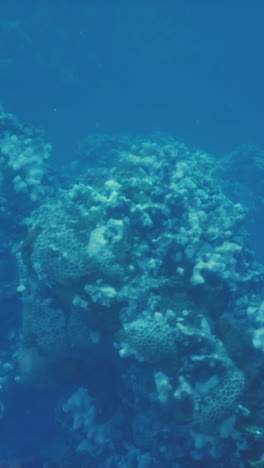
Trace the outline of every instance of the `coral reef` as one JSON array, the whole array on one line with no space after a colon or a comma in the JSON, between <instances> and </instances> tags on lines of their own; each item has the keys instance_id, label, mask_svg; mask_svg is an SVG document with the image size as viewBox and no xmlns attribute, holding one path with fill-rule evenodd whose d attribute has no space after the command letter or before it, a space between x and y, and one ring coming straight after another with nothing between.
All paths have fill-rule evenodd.
<instances>
[{"instance_id":1,"label":"coral reef","mask_svg":"<svg viewBox=\"0 0 264 468\"><path fill-rule=\"evenodd\" d=\"M257 265L249 248L245 225L245 210L240 203L231 201L224 193L216 178L213 159L205 153L190 150L170 137L145 140L124 138L119 142L114 138L88 139L82 150L83 173L67 187L51 186L46 163L50 149L37 134L18 123L14 117L2 113L0 121L1 215L11 233L13 229L14 199L19 193L23 206L18 219L23 228L12 246L16 257L18 276L17 291L23 304L21 337L15 354L22 384L44 386L67 382L76 387L74 393L59 405L58 416L62 430L69 442L65 457L60 466L67 468L67 457L76 466L157 468L161 466L189 468L223 461L226 450L234 452L228 466L245 467L243 452L247 447L247 436L239 429L244 423L243 404L250 406L252 425L257 408L252 401L253 383L260 379L263 344L263 267ZM112 380L118 388L118 402L105 400L105 394ZM109 360L108 373L103 365L107 355ZM107 168L98 169L107 158ZM253 366L249 357L255 355ZM100 164L93 160L98 155ZM246 348L247 358L242 357Z\"/></svg>"},{"instance_id":2,"label":"coral reef","mask_svg":"<svg viewBox=\"0 0 264 468\"><path fill-rule=\"evenodd\" d=\"M19 232L19 224L36 206L50 190L46 185L49 172L48 167L48 161L51 150L51 145L44 143L43 136L40 131L34 130L27 126L20 123L14 115L5 113L0 107L0 220L2 229L16 239Z\"/></svg>"}]
</instances>

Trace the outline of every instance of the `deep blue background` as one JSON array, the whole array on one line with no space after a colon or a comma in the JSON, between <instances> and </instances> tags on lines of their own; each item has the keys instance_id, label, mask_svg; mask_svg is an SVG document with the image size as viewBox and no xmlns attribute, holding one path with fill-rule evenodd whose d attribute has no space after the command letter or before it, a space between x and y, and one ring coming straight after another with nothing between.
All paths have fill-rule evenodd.
<instances>
[{"instance_id":1,"label":"deep blue background","mask_svg":"<svg viewBox=\"0 0 264 468\"><path fill-rule=\"evenodd\" d=\"M244 2L192 1L138 1L124 0L120 1L58 0L9 0L0 4L0 99L6 111L17 113L23 120L46 129L47 138L55 144L56 157L69 158L74 144L88 133L97 131L133 133L140 134L151 131L172 131L180 140L218 154L232 150L237 144L252 143L264 146L263 118L264 100L263 84L264 80L263 46L264 42L264 8L253 2Z\"/></svg>"}]
</instances>

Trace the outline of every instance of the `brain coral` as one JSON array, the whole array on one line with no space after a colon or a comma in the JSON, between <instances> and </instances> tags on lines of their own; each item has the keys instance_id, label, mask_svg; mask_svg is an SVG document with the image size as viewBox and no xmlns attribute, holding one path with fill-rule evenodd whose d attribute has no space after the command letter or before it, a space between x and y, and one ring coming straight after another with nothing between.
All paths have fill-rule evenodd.
<instances>
[{"instance_id":1,"label":"brain coral","mask_svg":"<svg viewBox=\"0 0 264 468\"><path fill-rule=\"evenodd\" d=\"M39 279L46 279L49 284L58 284L63 285L80 278L86 275L88 271L87 263L87 256L85 250L85 246L78 239L74 231L73 230L62 227L59 231L54 229L44 229L37 237L34 243L31 259L33 268Z\"/></svg>"},{"instance_id":2,"label":"brain coral","mask_svg":"<svg viewBox=\"0 0 264 468\"><path fill-rule=\"evenodd\" d=\"M218 387L211 390L205 397L200 400L194 416L194 421L197 426L204 428L210 428L212 424L217 423L234 411L239 399L244 389L245 383L245 378L243 373L237 369L229 371L223 382Z\"/></svg>"},{"instance_id":3,"label":"brain coral","mask_svg":"<svg viewBox=\"0 0 264 468\"><path fill-rule=\"evenodd\" d=\"M130 323L124 326L124 340L121 340L123 347L120 352L120 356L125 356L133 353L139 361L156 362L165 359L176 357L177 353L177 349L175 332L173 328L169 326L163 318L161 314L155 314L153 318L141 318Z\"/></svg>"}]
</instances>

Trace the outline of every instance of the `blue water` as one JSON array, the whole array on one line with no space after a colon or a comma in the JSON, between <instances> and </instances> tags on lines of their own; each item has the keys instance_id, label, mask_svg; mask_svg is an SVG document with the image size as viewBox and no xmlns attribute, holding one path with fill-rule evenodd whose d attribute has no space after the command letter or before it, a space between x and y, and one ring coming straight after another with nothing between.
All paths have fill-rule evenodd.
<instances>
[{"instance_id":1,"label":"blue water","mask_svg":"<svg viewBox=\"0 0 264 468\"><path fill-rule=\"evenodd\" d=\"M137 4L128 1L104 2L97 6L94 2L79 1L74 3L67 1L10 1L0 5L1 21L1 67L0 84L2 91L2 103L8 110L17 114L26 121L44 128L48 136L57 146L61 158L70 157L70 151L75 142L89 132L133 132L137 134L152 131L171 131L186 143L219 153L232 150L236 145L243 143L263 144L262 122L264 105L262 48L263 44L263 8L259 2L252 6L247 2L224 2L220 4L204 2L145 2Z\"/></svg>"},{"instance_id":2,"label":"blue water","mask_svg":"<svg viewBox=\"0 0 264 468\"><path fill-rule=\"evenodd\" d=\"M104 468L196 468L214 466L223 468L261 466L249 464L263 459L264 420L261 393L263 366L263 247L264 105L264 4L245 2L128 1L9 0L0 4L0 127L0 357L0 430L0 468ZM216 418L212 429L209 415L214 392L219 401L227 395L228 405ZM163 313L163 322L155 325L149 352L143 336L158 319L156 313ZM44 142L53 145L47 163L44 157ZM177 350L162 350L172 339ZM95 251L105 234L103 251ZM179 331L184 322L189 338ZM130 162L131 152L139 159ZM181 393L184 381L189 389ZM21 124L5 113L15 115ZM34 129L41 130L41 141ZM211 340L215 335L220 348ZM195 409L199 398L201 411ZM115 205L116 192L121 200ZM227 412L234 418L227 422Z\"/></svg>"}]
</instances>

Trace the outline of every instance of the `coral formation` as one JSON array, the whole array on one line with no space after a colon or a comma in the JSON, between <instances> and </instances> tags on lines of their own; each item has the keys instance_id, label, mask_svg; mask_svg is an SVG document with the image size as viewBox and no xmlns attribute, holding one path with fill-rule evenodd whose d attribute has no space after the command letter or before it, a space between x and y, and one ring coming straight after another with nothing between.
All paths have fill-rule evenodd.
<instances>
[{"instance_id":1,"label":"coral formation","mask_svg":"<svg viewBox=\"0 0 264 468\"><path fill-rule=\"evenodd\" d=\"M19 240L13 236L12 245L16 258L18 274L17 290L22 302L22 335L16 355L22 381L31 384L47 385L66 381L80 387L60 406L59 419L69 441L69 457L73 457L75 466L120 467L190 467L186 457L189 453L194 467L199 466L199 459L208 465L216 459L221 463L226 447L231 445L234 455L229 465L245 467L240 456L246 445L245 436L235 424L243 401L252 406L253 417L257 410L251 399L252 383L261 377L260 355L263 351L263 301L262 296L263 268L256 264L248 246L244 222L246 212L240 203L231 201L224 193L216 179L213 159L207 154L189 149L172 138L140 139L125 138L118 143L114 138L89 139L81 150L83 167L81 176L66 187L50 185L46 162L51 148L43 143L42 137L18 123L15 118L2 112L0 120L1 216L12 239L15 196L20 195L24 206L20 211L21 230ZM104 402L105 389L114 382L119 386L119 401ZM254 367L250 365L250 358L243 359L244 349L256 356ZM91 161L94 170L89 169L89 155L98 155L101 162ZM106 356L110 359L108 373L104 367ZM98 169L108 155L107 168ZM100 367L105 373L98 375Z\"/></svg>"}]
</instances>

